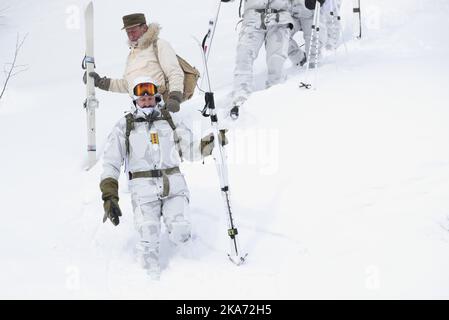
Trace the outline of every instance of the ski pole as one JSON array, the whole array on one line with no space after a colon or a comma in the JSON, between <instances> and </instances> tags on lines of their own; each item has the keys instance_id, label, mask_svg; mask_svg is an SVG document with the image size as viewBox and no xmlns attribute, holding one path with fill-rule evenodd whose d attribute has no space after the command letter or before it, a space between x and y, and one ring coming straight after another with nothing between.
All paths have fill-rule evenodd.
<instances>
[{"instance_id":1,"label":"ski pole","mask_svg":"<svg viewBox=\"0 0 449 320\"><path fill-rule=\"evenodd\" d=\"M354 12L356 18L358 22L358 26L356 23L355 25L354 32L356 36L357 39L361 39L362 37L362 30L361 11L361 7L360 0L354 0L353 14Z\"/></svg>"},{"instance_id":2,"label":"ski pole","mask_svg":"<svg viewBox=\"0 0 449 320\"><path fill-rule=\"evenodd\" d=\"M206 55L206 61L207 63L209 57L212 41L214 37L217 23L221 7L221 0L219 0L216 13L215 18L209 20L209 27L207 32L203 38L201 45L202 48ZM201 83L200 87L202 87L204 79L204 77L201 81Z\"/></svg>"},{"instance_id":3,"label":"ski pole","mask_svg":"<svg viewBox=\"0 0 449 320\"><path fill-rule=\"evenodd\" d=\"M316 39L316 35L319 30L319 25L316 23L318 11L320 7L320 4L317 0L316 3L313 16L311 31L311 36L310 43L308 51L307 59L306 68L304 79L304 82L301 82L299 87L302 88L309 89L312 87L312 83L308 83L308 78L310 67L310 58L312 51L313 43ZM315 64L315 68L317 68L317 64ZM316 51L316 56L318 53L318 51Z\"/></svg>"},{"instance_id":4,"label":"ski pole","mask_svg":"<svg viewBox=\"0 0 449 320\"><path fill-rule=\"evenodd\" d=\"M227 157L226 152L223 145L220 141L218 131L218 118L215 107L214 95L211 89L211 85L206 56L202 49L203 62L205 65L205 74L207 85L209 91L205 93L205 101L206 103L202 115L210 117L213 131L214 141L217 143L218 147L213 149L214 158L216 165L217 172L219 177L221 192L225 207L228 229L228 235L230 238L230 243L232 255L228 253L228 257L235 265L240 265L245 261L247 254L241 254L240 248L237 235L239 234L233 217L232 210L228 177L228 170L226 161ZM206 112L208 109L209 113Z\"/></svg>"},{"instance_id":5,"label":"ski pole","mask_svg":"<svg viewBox=\"0 0 449 320\"><path fill-rule=\"evenodd\" d=\"M219 0L217 9L216 14L214 19L209 20L209 28L207 33L206 34L203 39L202 46L206 54L206 63L208 60L209 56L212 42L214 37L220 11L221 7L221 0ZM207 45L206 41L207 42L209 43Z\"/></svg>"},{"instance_id":6,"label":"ski pole","mask_svg":"<svg viewBox=\"0 0 449 320\"><path fill-rule=\"evenodd\" d=\"M315 65L314 76L315 74L314 89L318 88L317 87L318 79L318 67L320 55L320 24L321 6L317 0L317 4L316 27L316 31L315 50L316 54L315 55Z\"/></svg>"},{"instance_id":7,"label":"ski pole","mask_svg":"<svg viewBox=\"0 0 449 320\"><path fill-rule=\"evenodd\" d=\"M207 48L205 48L206 41L203 38L203 42L200 44L205 72L205 80L207 84L208 92L205 93L205 106L201 114L206 117L210 117L213 135L217 147L214 147L213 152L217 173L219 177L221 193L224 203L226 214L228 228L227 232L229 237L232 255L228 253L228 257L235 265L240 265L245 261L247 254L241 255L237 234L238 236L238 231L233 217L232 210L228 177L228 170L226 161L227 157L224 146L219 138L218 122L218 118L215 107L214 95L212 89L208 67L208 62L206 54ZM210 36L209 51L212 43L214 30L212 32L207 34Z\"/></svg>"}]
</instances>

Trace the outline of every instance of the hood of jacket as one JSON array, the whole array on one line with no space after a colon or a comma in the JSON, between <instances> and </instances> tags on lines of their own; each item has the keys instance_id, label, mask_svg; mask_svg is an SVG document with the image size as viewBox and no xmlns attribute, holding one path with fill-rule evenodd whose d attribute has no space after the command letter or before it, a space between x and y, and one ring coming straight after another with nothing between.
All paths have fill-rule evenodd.
<instances>
[{"instance_id":1,"label":"hood of jacket","mask_svg":"<svg viewBox=\"0 0 449 320\"><path fill-rule=\"evenodd\" d=\"M132 47L141 49L145 49L149 47L155 40L157 40L161 29L160 25L155 23L152 23L148 25L148 30L135 42L128 41L129 46Z\"/></svg>"}]
</instances>

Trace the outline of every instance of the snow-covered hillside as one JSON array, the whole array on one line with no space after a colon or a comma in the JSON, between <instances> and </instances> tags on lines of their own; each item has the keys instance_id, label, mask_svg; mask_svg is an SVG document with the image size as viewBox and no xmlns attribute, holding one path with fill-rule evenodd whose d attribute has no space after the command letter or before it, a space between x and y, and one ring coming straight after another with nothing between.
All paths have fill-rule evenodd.
<instances>
[{"instance_id":1,"label":"snow-covered hillside","mask_svg":"<svg viewBox=\"0 0 449 320\"><path fill-rule=\"evenodd\" d=\"M352 1L344 0L343 12L345 44L335 52L327 52L319 72L316 90L305 91L297 88L305 73L286 64L287 81L264 91L265 70L263 48L255 67L257 90L242 109L242 116L237 122L223 121L230 129L228 146L230 179L235 216L239 227L242 248L249 253L247 264L237 267L227 261L228 240L218 181L213 160L182 165L191 193L189 214L194 226L194 257L186 257L170 245L164 233L162 241L163 269L160 283L151 282L135 260L134 247L137 237L133 227L130 198L124 175L120 182L120 203L124 215L118 227L102 223L103 210L99 187L104 143L111 128L129 107L129 96L96 91L101 104L97 114L99 161L91 171L85 172L86 154L85 112L82 106L85 94L80 65L84 52L83 10L88 1L59 1L3 0L0 8L6 8L0 31L1 42L0 63L10 61L17 32L29 34L19 55L20 64L28 64L29 69L13 78L0 104L1 181L0 186L0 298L59 298L229 299L372 298L449 298L449 90L448 2L441 0L432 1L432 7L424 0L363 0L364 37L360 42L352 39ZM209 19L215 15L217 1L118 1L94 0L97 72L112 77L121 77L127 53L126 36L120 29L122 15L134 12L145 12L148 20L162 23L162 37L170 41L180 55L201 68L200 50L193 37L201 38L207 30ZM223 4L210 58L210 73L218 107L228 109L237 36L238 4ZM182 115L207 129L209 123L196 111L203 106L203 96L199 93L183 106Z\"/></svg>"}]
</instances>

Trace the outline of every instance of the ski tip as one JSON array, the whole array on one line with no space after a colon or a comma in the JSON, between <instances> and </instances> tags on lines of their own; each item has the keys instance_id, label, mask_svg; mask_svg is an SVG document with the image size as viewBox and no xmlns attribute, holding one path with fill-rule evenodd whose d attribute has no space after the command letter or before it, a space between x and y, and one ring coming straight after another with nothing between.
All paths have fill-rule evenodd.
<instances>
[{"instance_id":1,"label":"ski tip","mask_svg":"<svg viewBox=\"0 0 449 320\"><path fill-rule=\"evenodd\" d=\"M228 258L229 258L231 262L237 266L239 266L243 264L245 262L248 255L248 253L247 253L242 256L232 256L229 254L228 253Z\"/></svg>"},{"instance_id":2,"label":"ski tip","mask_svg":"<svg viewBox=\"0 0 449 320\"><path fill-rule=\"evenodd\" d=\"M91 1L90 0L86 6L86 11L93 11L93 2Z\"/></svg>"}]
</instances>

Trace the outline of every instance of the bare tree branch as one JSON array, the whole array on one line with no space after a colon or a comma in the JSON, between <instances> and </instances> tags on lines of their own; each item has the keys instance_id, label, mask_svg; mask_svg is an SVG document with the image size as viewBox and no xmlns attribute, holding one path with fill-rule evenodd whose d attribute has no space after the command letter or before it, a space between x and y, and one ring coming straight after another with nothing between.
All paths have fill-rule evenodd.
<instances>
[{"instance_id":1,"label":"bare tree branch","mask_svg":"<svg viewBox=\"0 0 449 320\"><path fill-rule=\"evenodd\" d=\"M2 22L2 18L3 19L7 16L5 15L6 11L11 7L9 6L5 7L4 7L0 9L0 26L4 26L6 24Z\"/></svg>"},{"instance_id":2,"label":"bare tree branch","mask_svg":"<svg viewBox=\"0 0 449 320\"><path fill-rule=\"evenodd\" d=\"M23 68L25 69L19 70L17 71L12 74L11 73L11 78L15 76L20 73L24 72L28 70L28 68Z\"/></svg>"},{"instance_id":3,"label":"bare tree branch","mask_svg":"<svg viewBox=\"0 0 449 320\"><path fill-rule=\"evenodd\" d=\"M23 45L28 35L29 34L25 34L25 35L21 40L19 34L17 34L16 43L13 61L10 63L5 64L4 68L6 68L6 66L10 66L5 70L4 70L6 74L6 78L1 92L0 95L0 99L2 98L6 90L7 85L11 78L15 76L19 73L24 71L28 68L23 69L23 65L18 66L17 64L16 66L17 59L19 52ZM18 68L22 68L21 70L17 70Z\"/></svg>"},{"instance_id":4,"label":"bare tree branch","mask_svg":"<svg viewBox=\"0 0 449 320\"><path fill-rule=\"evenodd\" d=\"M4 13L5 12L11 8L11 6L6 6L0 9L0 13Z\"/></svg>"}]
</instances>

